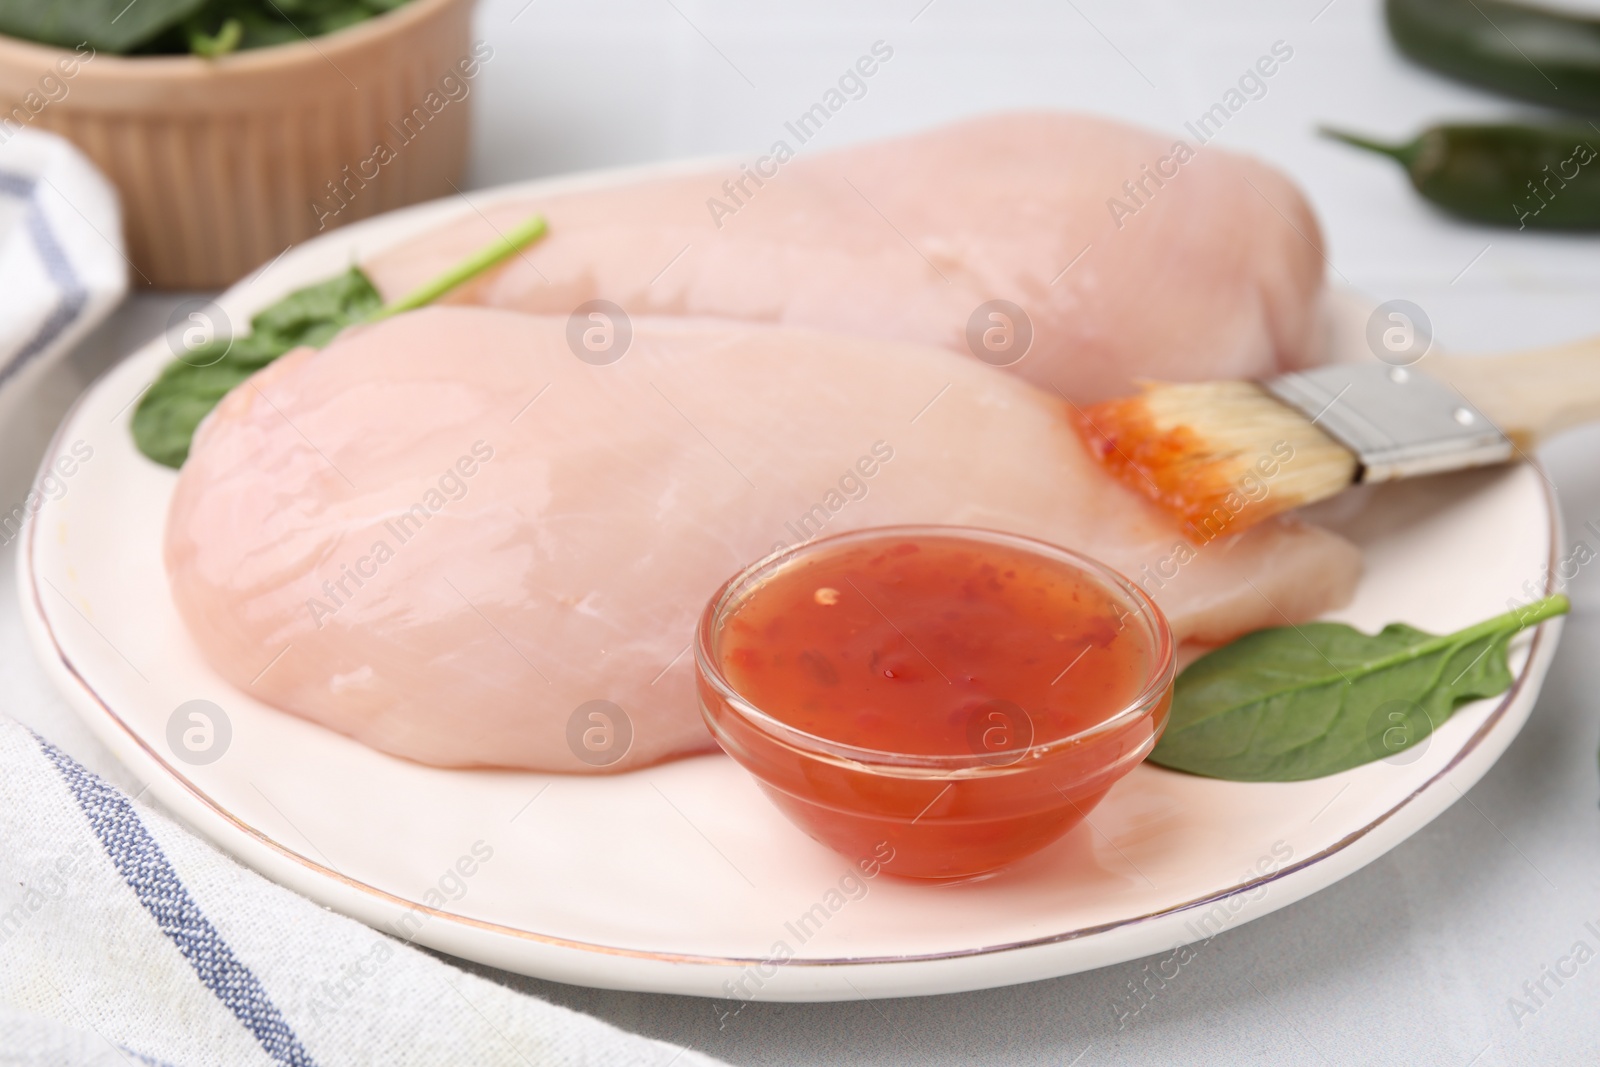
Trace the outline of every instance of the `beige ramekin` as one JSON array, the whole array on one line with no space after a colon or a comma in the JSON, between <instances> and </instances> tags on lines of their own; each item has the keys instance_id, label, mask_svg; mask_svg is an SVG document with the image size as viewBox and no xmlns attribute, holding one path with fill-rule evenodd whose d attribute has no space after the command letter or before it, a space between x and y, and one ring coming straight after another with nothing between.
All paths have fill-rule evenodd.
<instances>
[{"instance_id":1,"label":"beige ramekin","mask_svg":"<svg viewBox=\"0 0 1600 1067\"><path fill-rule=\"evenodd\" d=\"M221 288L320 230L450 192L465 170L472 94L492 50L469 37L473 0L414 0L391 13L324 37L208 60L190 56L124 57L51 48L0 36L0 117L60 133L80 147L119 187L135 283L165 288Z\"/></svg>"}]
</instances>

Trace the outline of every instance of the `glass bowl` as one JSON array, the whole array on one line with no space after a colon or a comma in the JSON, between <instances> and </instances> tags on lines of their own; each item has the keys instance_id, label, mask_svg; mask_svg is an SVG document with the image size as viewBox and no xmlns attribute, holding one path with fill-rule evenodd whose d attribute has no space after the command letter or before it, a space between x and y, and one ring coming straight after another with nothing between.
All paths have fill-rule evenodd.
<instances>
[{"instance_id":1,"label":"glass bowl","mask_svg":"<svg viewBox=\"0 0 1600 1067\"><path fill-rule=\"evenodd\" d=\"M1175 673L1174 647L1168 623L1152 600L1129 579L1087 556L1027 537L976 528L931 525L872 528L813 541L779 551L742 570L713 595L701 617L695 644L699 699L703 717L722 748L752 774L782 812L809 835L847 857L906 878L949 880L983 875L1038 851L1072 829L1154 746L1166 724ZM1119 703L1091 725L1062 737L1035 737L1027 711L1000 699L984 705L983 721L969 750L948 755L881 751L806 732L747 700L730 680L722 652L730 624L774 579L827 554L883 542L947 540L980 551L1008 550L1096 588L1118 609L1118 632L1131 634L1143 652L1142 682L1131 701Z\"/></svg>"}]
</instances>

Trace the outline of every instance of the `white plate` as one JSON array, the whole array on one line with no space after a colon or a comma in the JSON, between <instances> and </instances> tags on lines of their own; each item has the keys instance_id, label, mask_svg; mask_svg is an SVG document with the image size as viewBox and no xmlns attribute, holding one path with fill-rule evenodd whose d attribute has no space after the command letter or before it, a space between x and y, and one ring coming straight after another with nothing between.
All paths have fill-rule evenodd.
<instances>
[{"instance_id":1,"label":"white plate","mask_svg":"<svg viewBox=\"0 0 1600 1067\"><path fill-rule=\"evenodd\" d=\"M1086 824L1033 858L986 881L938 887L853 878L848 864L786 822L731 760L709 755L610 778L441 770L397 760L254 701L220 679L199 657L169 598L159 547L174 474L137 455L126 429L132 402L170 356L159 339L112 370L82 397L61 427L48 459L82 442L94 450L34 520L19 560L24 613L39 657L86 721L174 813L245 864L327 906L448 953L539 977L603 987L775 1000L820 1000L944 993L1035 980L1161 952L1285 906L1368 864L1442 812L1490 767L1522 726L1556 647L1559 619L1514 644L1515 685L1504 697L1464 707L1404 764L1381 762L1328 778L1293 784L1227 784L1142 766L1115 788ZM1559 550L1556 504L1541 473L1527 465L1421 481L1375 492L1340 525L1364 547L1368 570L1353 603L1337 617L1371 630L1396 619L1441 632L1484 618L1544 587ZM335 274L359 255L467 208L458 202L427 205L345 228L300 247L220 300L235 322L293 288ZM221 759L203 766L181 761L166 738L175 708L200 698L224 708L233 735ZM482 199L617 179L615 173L478 194Z\"/></svg>"}]
</instances>

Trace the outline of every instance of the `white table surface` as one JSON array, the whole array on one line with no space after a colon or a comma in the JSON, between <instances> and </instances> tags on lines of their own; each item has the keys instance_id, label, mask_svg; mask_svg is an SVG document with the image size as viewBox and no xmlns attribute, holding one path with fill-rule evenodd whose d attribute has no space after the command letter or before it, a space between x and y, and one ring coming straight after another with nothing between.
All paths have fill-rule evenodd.
<instances>
[{"instance_id":1,"label":"white table surface","mask_svg":"<svg viewBox=\"0 0 1600 1067\"><path fill-rule=\"evenodd\" d=\"M1388 45L1374 0L984 2L969 0L739 4L726 0L483 0L477 31L496 50L477 81L472 188L577 169L712 153L758 153L879 39L895 55L805 150L921 127L962 115L1019 105L1088 108L1178 133L1280 39L1295 50L1267 88L1225 127L1218 143L1266 156L1307 189L1324 223L1332 278L1379 299L1408 298L1427 310L1442 346L1461 352L1505 350L1600 332L1600 238L1536 236L1450 223L1417 201L1394 166L1315 138L1313 124L1326 120L1397 138L1434 119L1507 117L1528 111L1407 67ZM1523 990L1581 941L1600 954L1600 855L1600 714L1600 563L1589 564L1570 585L1576 609L1531 722L1489 775L1432 825L1376 863L1322 893L1218 937L1121 1030L1114 1011L1145 961L1023 986L955 996L824 1005L751 1005L719 1024L723 1002L583 989L484 971L507 984L738 1064L1327 1064L1470 1065L1595 1063L1600 1042L1600 955L1533 1002ZM20 500L48 433L73 395L97 373L161 329L178 295L136 295L41 388L0 412L0 501ZM8 710L134 792L140 789L68 712L31 660L16 611L11 548L0 550L0 680ZM1600 428L1570 434L1541 453L1565 507L1568 538L1600 542L1583 524L1600 518ZM1535 1010L1515 1018L1513 996Z\"/></svg>"}]
</instances>

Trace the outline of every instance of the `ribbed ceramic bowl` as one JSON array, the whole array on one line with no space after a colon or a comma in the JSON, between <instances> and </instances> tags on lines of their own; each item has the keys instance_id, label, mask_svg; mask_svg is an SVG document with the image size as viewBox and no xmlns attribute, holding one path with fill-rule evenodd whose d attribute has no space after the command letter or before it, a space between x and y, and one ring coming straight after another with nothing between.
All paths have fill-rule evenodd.
<instances>
[{"instance_id":1,"label":"ribbed ceramic bowl","mask_svg":"<svg viewBox=\"0 0 1600 1067\"><path fill-rule=\"evenodd\" d=\"M60 133L80 147L115 183L123 199L127 244L136 282L169 289L222 287L295 243L328 228L449 193L464 171L473 85L493 50L470 39L471 0L414 0L390 13L324 37L207 60L192 56L124 57L52 48L0 36L0 119Z\"/></svg>"}]
</instances>

